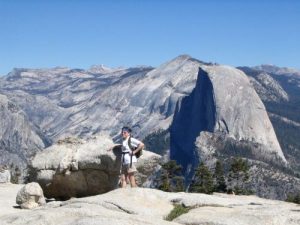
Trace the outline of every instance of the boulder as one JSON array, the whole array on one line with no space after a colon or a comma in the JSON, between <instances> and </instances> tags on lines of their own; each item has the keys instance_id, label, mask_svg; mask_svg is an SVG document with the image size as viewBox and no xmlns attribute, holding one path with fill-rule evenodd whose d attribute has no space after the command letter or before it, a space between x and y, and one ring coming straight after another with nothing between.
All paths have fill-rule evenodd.
<instances>
[{"instance_id":1,"label":"boulder","mask_svg":"<svg viewBox=\"0 0 300 225\"><path fill-rule=\"evenodd\" d=\"M42 205L46 203L45 200L42 189L38 183L33 182L27 184L23 187L20 190L17 194L16 199L16 203L23 209L32 209Z\"/></svg>"},{"instance_id":2,"label":"boulder","mask_svg":"<svg viewBox=\"0 0 300 225\"><path fill-rule=\"evenodd\" d=\"M60 141L52 146L39 153L33 158L31 171L32 179L37 181L41 186L47 198L54 198L67 199L73 197L78 197L89 196L107 192L112 190L118 187L121 162L121 153L120 149L116 148L112 151L108 151L114 144L108 136L101 134L86 140L69 138L64 141ZM145 151L138 161L137 166L138 171L137 176L138 185L142 186L145 181L155 168L161 158L159 155Z\"/></svg>"}]
</instances>

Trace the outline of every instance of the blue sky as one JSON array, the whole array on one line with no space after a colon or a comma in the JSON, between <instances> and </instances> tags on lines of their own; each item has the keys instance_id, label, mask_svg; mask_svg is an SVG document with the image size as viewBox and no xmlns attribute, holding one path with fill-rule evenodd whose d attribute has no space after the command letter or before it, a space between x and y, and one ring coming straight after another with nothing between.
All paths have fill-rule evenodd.
<instances>
[{"instance_id":1,"label":"blue sky","mask_svg":"<svg viewBox=\"0 0 300 225\"><path fill-rule=\"evenodd\" d=\"M150 65L157 66L181 54L188 54L200 60L236 66L248 65L271 64L296 68L300 69L300 1L294 0L243 0L210 0L204 1L180 0L109 0L105 1L87 0L25 0L0 0L0 75L5 75L15 67L39 68L61 66L86 69L95 64L102 64L113 67L122 66Z\"/></svg>"}]
</instances>

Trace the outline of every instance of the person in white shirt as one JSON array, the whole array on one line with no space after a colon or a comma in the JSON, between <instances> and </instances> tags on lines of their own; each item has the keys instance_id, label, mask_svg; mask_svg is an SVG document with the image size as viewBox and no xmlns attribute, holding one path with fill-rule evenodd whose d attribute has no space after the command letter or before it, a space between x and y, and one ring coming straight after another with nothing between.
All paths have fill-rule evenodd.
<instances>
[{"instance_id":1,"label":"person in white shirt","mask_svg":"<svg viewBox=\"0 0 300 225\"><path fill-rule=\"evenodd\" d=\"M135 154L140 151L144 148L144 143L132 137L130 137L131 135L131 129L128 127L123 127L121 131L122 139L122 144L117 146L121 147L122 152L121 163L121 187L123 188L127 186L127 180L129 180L131 187L137 187L134 175L137 170L135 165L137 161ZM110 150L114 148L115 146L114 147L110 149Z\"/></svg>"}]
</instances>

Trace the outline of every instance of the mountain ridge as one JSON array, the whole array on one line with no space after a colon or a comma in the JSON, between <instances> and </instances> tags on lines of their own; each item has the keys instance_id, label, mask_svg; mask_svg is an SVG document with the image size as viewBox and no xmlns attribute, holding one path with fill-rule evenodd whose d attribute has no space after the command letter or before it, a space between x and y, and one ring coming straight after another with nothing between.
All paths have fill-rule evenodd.
<instances>
[{"instance_id":1,"label":"mountain ridge","mask_svg":"<svg viewBox=\"0 0 300 225\"><path fill-rule=\"evenodd\" d=\"M212 124L211 129L205 130L215 134L219 133L239 141L246 140L253 148L257 143L262 145L253 152L264 161L269 157L263 157L269 152L275 152L280 159L279 163L285 162L285 156L282 151L267 113L273 113L264 107L268 99L272 104L293 101L293 96L284 89L278 75L267 74L261 79L248 73L252 71L260 73L257 69L234 68L229 66L203 62L186 55L181 55L167 62L156 68L149 67L123 68L112 70L106 74L94 73L85 70L57 67L53 70L21 69L16 69L8 76L0 78L0 93L5 95L19 106L28 116L31 123L37 124L41 132L54 143L69 136L87 137L100 132L107 132L117 142L119 138L119 130L124 124L133 127L134 135L141 139L158 130L168 130L174 122L174 115L183 112L182 104L187 98L192 99L185 109L187 110L209 104L215 105L214 117L208 117L210 110L203 112L203 118ZM201 135L202 128L196 127L189 142L190 147L181 153L192 157L192 163L195 167L199 161L198 148L195 144L196 139ZM201 90L194 99L192 96L202 84L196 81L206 72L208 83L204 82L203 91L210 81L213 89L206 93L213 99L200 101L203 97ZM188 128L192 128L196 120L199 125L204 122L197 117L197 112L186 117L190 120ZM250 81L254 81L264 89L260 93ZM176 151L176 145L171 143L171 157ZM181 131L175 129L175 136L171 133L173 142ZM184 129L182 135L188 135L188 129ZM268 82L274 84L271 89L267 86ZM180 156L173 158L180 161ZM249 126L249 122L254 124L256 126ZM230 98L224 98L230 94Z\"/></svg>"}]
</instances>

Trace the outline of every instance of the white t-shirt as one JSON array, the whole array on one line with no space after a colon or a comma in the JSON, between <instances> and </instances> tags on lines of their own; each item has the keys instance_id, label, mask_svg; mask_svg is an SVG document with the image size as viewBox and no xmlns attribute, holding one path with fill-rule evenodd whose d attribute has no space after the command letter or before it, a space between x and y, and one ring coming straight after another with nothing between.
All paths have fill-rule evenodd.
<instances>
[{"instance_id":1,"label":"white t-shirt","mask_svg":"<svg viewBox=\"0 0 300 225\"><path fill-rule=\"evenodd\" d=\"M130 153L132 151L129 146L128 144L129 136L128 138L122 141L122 151L123 153L127 152ZM129 164L130 164L130 160L131 156L130 154L123 154L124 160L123 158L123 163L124 165ZM136 139L131 137L131 146L135 148L141 143L140 141ZM137 161L136 157L134 154L132 157L132 163L138 162Z\"/></svg>"}]
</instances>

